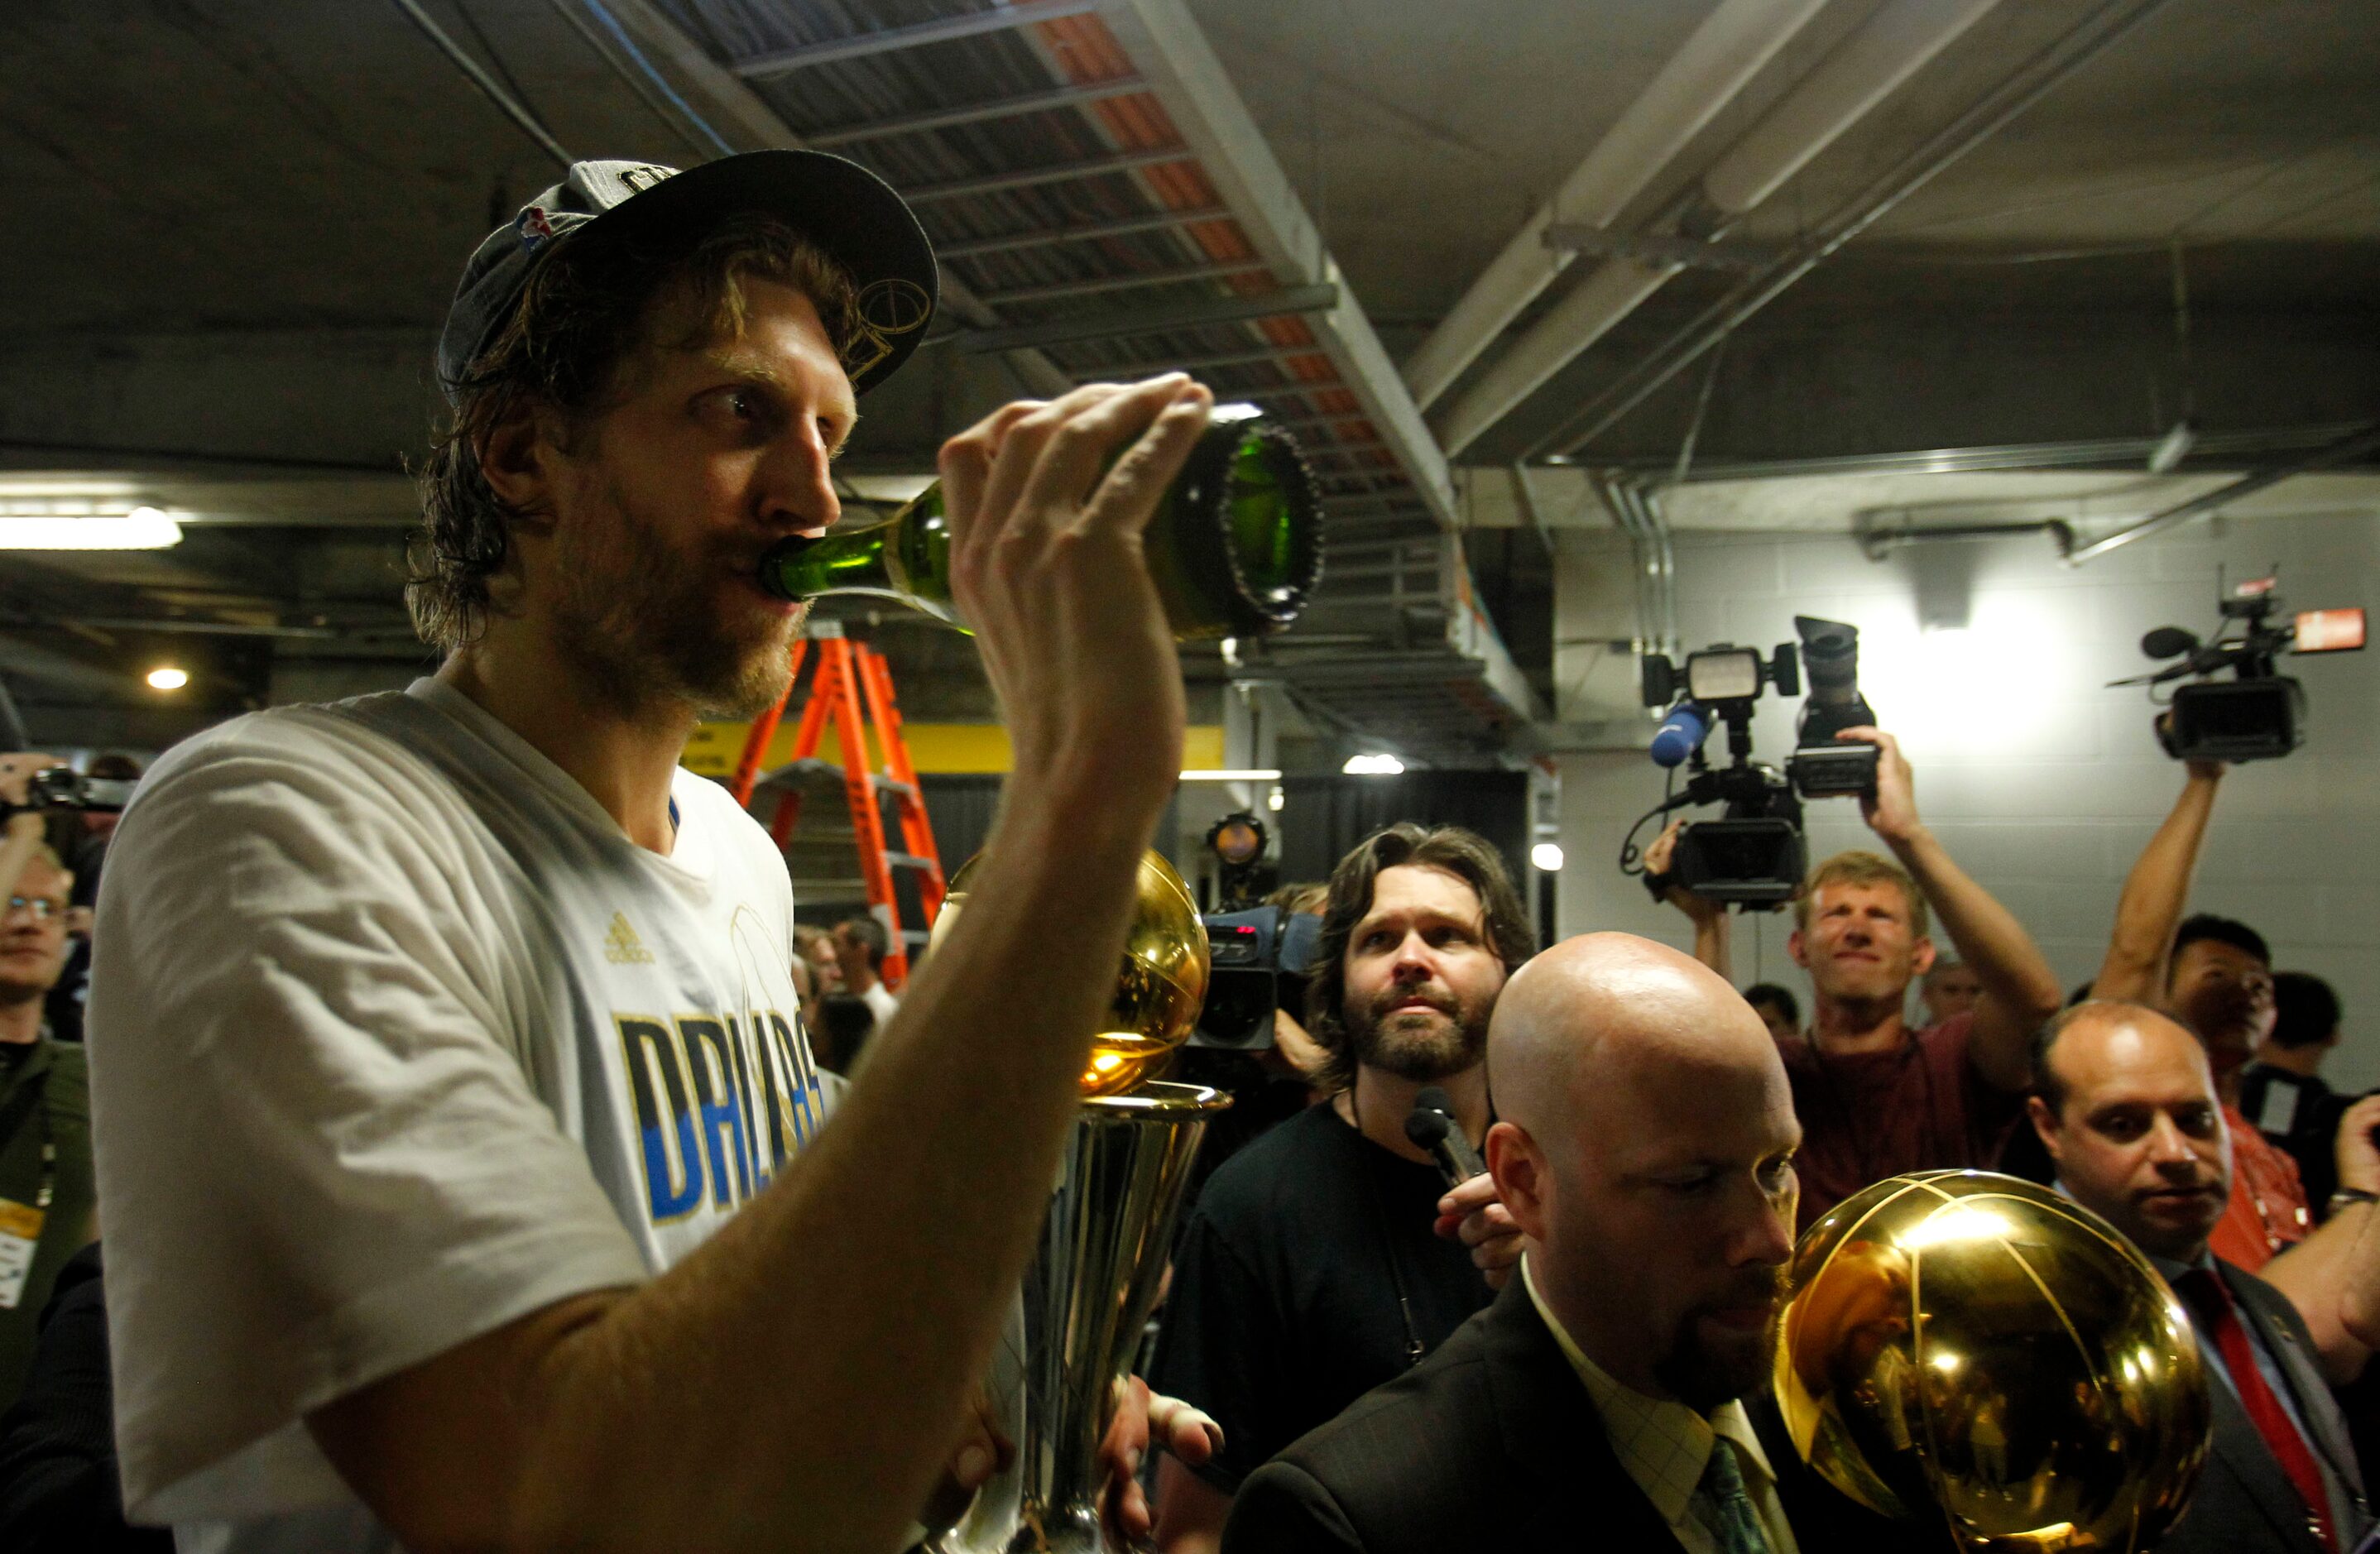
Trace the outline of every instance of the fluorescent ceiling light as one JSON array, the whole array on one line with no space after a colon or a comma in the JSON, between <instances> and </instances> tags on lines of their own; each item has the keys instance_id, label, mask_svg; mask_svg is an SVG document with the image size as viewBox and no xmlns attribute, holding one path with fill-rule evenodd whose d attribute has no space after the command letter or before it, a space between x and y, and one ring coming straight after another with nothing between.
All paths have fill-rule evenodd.
<instances>
[{"instance_id":1,"label":"fluorescent ceiling light","mask_svg":"<svg viewBox=\"0 0 2380 1554\"><path fill-rule=\"evenodd\" d=\"M1342 773L1353 775L1393 775L1402 773L1405 769L1402 761L1393 755L1385 753L1364 753L1349 757L1342 768Z\"/></svg>"},{"instance_id":2,"label":"fluorescent ceiling light","mask_svg":"<svg viewBox=\"0 0 2380 1554\"><path fill-rule=\"evenodd\" d=\"M0 513L0 550L90 551L163 549L179 544L183 534L175 519L156 508L143 506L123 514L75 516Z\"/></svg>"},{"instance_id":3,"label":"fluorescent ceiling light","mask_svg":"<svg viewBox=\"0 0 2380 1554\"><path fill-rule=\"evenodd\" d=\"M1210 421L1232 422L1256 419L1266 413L1261 407L1254 403L1242 401L1217 404L1210 412Z\"/></svg>"},{"instance_id":4,"label":"fluorescent ceiling light","mask_svg":"<svg viewBox=\"0 0 2380 1554\"><path fill-rule=\"evenodd\" d=\"M1181 771L1179 777L1182 782L1276 782L1283 775L1280 769L1193 769Z\"/></svg>"},{"instance_id":5,"label":"fluorescent ceiling light","mask_svg":"<svg viewBox=\"0 0 2380 1554\"><path fill-rule=\"evenodd\" d=\"M162 665L150 671L145 677L147 684L153 689L168 692L179 690L188 685L189 676L186 670L173 665Z\"/></svg>"}]
</instances>

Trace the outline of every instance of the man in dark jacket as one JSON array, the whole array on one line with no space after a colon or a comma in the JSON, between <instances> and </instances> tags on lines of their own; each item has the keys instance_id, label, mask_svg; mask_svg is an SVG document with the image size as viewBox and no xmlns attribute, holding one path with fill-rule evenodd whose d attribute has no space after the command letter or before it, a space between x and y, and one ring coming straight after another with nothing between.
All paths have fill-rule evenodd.
<instances>
[{"instance_id":1,"label":"man in dark jacket","mask_svg":"<svg viewBox=\"0 0 2380 1554\"><path fill-rule=\"evenodd\" d=\"M1627 935L1592 934L1549 949L1510 980L1492 1022L1488 1060L1500 1118L1487 1135L1488 1162L1502 1201L1525 1235L1523 1275L1426 1363L1301 1439L1246 1481L1225 1531L1224 1554L1325 1549L1401 1551L1580 1547L1586 1527L1597 1549L1773 1554L1893 1543L1892 1530L1860 1514L1812 1477L1758 1417L1795 1212L1794 1151L1801 1139L1784 1067L1763 1023L1724 979L1677 952Z\"/></svg>"},{"instance_id":2,"label":"man in dark jacket","mask_svg":"<svg viewBox=\"0 0 2380 1554\"><path fill-rule=\"evenodd\" d=\"M2212 1449L2201 1483L2183 1518L2157 1547L2161 1554L2347 1554L2372 1530L2372 1514L2346 1429L2318 1366L2305 1321L2287 1298L2265 1281L2209 1254L2206 1245L2231 1194L2232 1145L2204 1049L2191 1032L2169 1018L2136 1004L2102 1001L2080 1004L2046 1027L2036 1045L2037 1094L2028 1104L2034 1124L2056 1165L2060 1188L2115 1225L2156 1263L2188 1310L2207 1370L2214 1414ZM2360 1234L2351 1255L2380 1265L2380 1237ZM2345 1282L2353 1290L2380 1282L2380 1267L2365 1267ZM2350 1212L2369 1216L2373 1205L2362 1202Z\"/></svg>"}]
</instances>

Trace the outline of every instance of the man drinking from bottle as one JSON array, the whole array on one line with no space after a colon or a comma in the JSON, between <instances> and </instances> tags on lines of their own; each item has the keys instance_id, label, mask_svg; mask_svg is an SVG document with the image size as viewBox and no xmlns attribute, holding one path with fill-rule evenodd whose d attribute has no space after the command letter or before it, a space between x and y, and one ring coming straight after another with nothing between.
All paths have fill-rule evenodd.
<instances>
[{"instance_id":1,"label":"man drinking from bottle","mask_svg":"<svg viewBox=\"0 0 2380 1554\"><path fill-rule=\"evenodd\" d=\"M1207 420L1208 395L1179 376L1004 407L942 448L956 594L1006 711L1017 764L976 889L1005 910L968 914L907 993L830 1128L790 979L792 901L781 857L724 792L675 766L699 715L746 715L782 696L802 611L759 586L761 552L838 516L829 464L856 420L856 402L915 349L933 305L932 252L899 198L857 166L820 153L766 152L680 173L638 163L580 164L472 255L438 351L454 430L431 459L410 604L442 666L404 692L247 717L178 747L153 770L119 831L104 894L91 1024L126 1504L197 1548L892 1548L931 1492L981 1478L1001 1443L962 1427L1033 1243L1098 1014L1110 994L1140 856L1177 777L1184 712L1177 661L1140 551L1140 529ZM1136 1489L1118 1486L1119 1518L1146 1525ZM1120 1469L1139 1453L1130 1427L1113 1442Z\"/></svg>"}]
</instances>

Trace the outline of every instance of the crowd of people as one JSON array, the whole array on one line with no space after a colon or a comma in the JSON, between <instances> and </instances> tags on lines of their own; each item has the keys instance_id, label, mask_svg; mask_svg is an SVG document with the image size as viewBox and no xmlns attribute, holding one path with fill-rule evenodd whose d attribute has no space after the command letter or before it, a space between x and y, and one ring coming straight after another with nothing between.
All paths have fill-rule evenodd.
<instances>
[{"instance_id":1,"label":"crowd of people","mask_svg":"<svg viewBox=\"0 0 2380 1554\"><path fill-rule=\"evenodd\" d=\"M429 465L410 602L442 666L403 692L240 718L164 755L119 826L22 810L37 755L0 757L0 1544L29 1550L182 1549L904 1548L933 1536L1015 1451L1019 1427L984 1391L1035 1243L1149 840L1180 772L1184 689L1140 536L1207 419L1211 396L1180 374L1002 407L942 450L951 577L1012 734L1014 771L964 916L895 993L874 918L799 926L780 856L724 791L675 765L697 717L771 703L803 613L752 582L761 549L838 516L830 466L868 391L916 348L934 293L931 251L897 196L834 157L769 152L702 167L583 163L473 253L440 345L453 425ZM1909 761L1871 728L1879 778L1863 810L1879 845L1821 861L1793 902L1790 952L1808 988L1734 987L1726 914L1669 880L1694 952L1608 932L1539 947L1497 849L1425 815L1366 837L1299 906L1320 915L1319 949L1278 1046L1303 1099L1207 1176L1180 1232L1146 1384L1123 1389L1103 1452L1112 1530L1174 1553L1560 1546L1753 1554L1940 1546L1942 1528L1885 1524L1808 1471L1767 1396L1774 1327L1797 1233L1869 1184L1926 1168L2028 1171L2104 1218L2171 1281L2215 1383L2211 1465L2164 1549L2348 1554L2371 1546L2372 1347L2380 1337L2380 1099L2333 1094L2318 1073L2344 1024L2338 1000L2238 921L2189 914L2192 877L2224 773L2199 764L2124 885L2098 975L2069 1002L2036 943L1924 823ZM1404 1125L1428 1087L1488 1168L1451 1185ZM57 1000L84 929L90 995Z\"/></svg>"}]
</instances>

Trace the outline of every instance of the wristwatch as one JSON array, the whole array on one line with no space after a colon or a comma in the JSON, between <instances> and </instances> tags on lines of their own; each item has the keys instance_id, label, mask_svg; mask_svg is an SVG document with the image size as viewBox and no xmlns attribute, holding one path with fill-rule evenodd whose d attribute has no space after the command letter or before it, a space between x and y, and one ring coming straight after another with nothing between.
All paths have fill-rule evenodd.
<instances>
[{"instance_id":1,"label":"wristwatch","mask_svg":"<svg viewBox=\"0 0 2380 1554\"><path fill-rule=\"evenodd\" d=\"M2337 1214L2345 1208L2354 1204L2380 1202L2380 1195L2369 1190L2349 1187L2336 1190L2326 1202L2325 1217Z\"/></svg>"}]
</instances>

